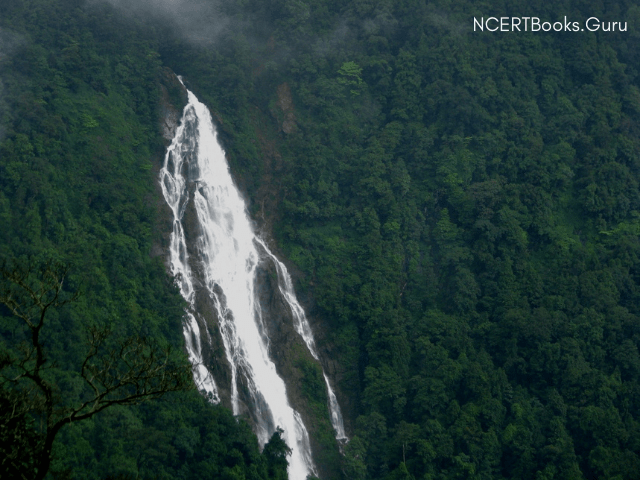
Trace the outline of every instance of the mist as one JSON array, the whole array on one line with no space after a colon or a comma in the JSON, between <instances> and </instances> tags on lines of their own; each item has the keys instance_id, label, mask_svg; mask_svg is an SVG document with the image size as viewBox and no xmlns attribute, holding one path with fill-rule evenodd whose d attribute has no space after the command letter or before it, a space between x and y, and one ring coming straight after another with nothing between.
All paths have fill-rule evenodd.
<instances>
[{"instance_id":1,"label":"mist","mask_svg":"<svg viewBox=\"0 0 640 480\"><path fill-rule=\"evenodd\" d=\"M222 12L222 2L218 0L89 0L89 4L108 3L127 16L158 20L170 25L184 38L193 43L205 46L209 46L215 43L223 33L230 31L233 27L237 27L237 22L231 22L231 18Z\"/></svg>"},{"instance_id":2,"label":"mist","mask_svg":"<svg viewBox=\"0 0 640 480\"><path fill-rule=\"evenodd\" d=\"M172 27L179 37L193 44L208 47L220 45L231 36L241 34L246 45L261 56L268 55L269 61L279 64L297 55L299 48L310 49L315 55L325 56L340 49L350 49L353 40L361 31L371 34L386 36L395 31L397 21L387 12L376 12L369 17L356 20L348 18L344 15L336 16L332 30L319 35L314 35L309 32L309 37L296 47L292 42L280 41L276 52L265 53L264 47L274 31L273 19L264 18L264 12L249 9L238 2L225 2L221 0L88 0L89 4L110 4L124 15L138 19L156 21ZM281 19L295 19L303 30L313 14L305 2L299 2L296 9L287 6L281 13L285 16Z\"/></svg>"}]
</instances>

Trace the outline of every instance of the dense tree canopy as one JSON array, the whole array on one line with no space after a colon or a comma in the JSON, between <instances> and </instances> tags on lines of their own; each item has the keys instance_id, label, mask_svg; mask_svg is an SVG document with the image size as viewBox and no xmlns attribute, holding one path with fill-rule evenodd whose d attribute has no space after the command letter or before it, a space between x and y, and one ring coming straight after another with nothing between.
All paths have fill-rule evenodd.
<instances>
[{"instance_id":1,"label":"dense tree canopy","mask_svg":"<svg viewBox=\"0 0 640 480\"><path fill-rule=\"evenodd\" d=\"M183 1L184 15L168 19L143 9L77 0L18 0L0 3L0 109L3 137L0 147L0 249L3 256L36 255L58 257L79 267L71 281L87 290L78 304L54 319L59 329L50 346L64 367L74 354L82 318L96 318L128 333L153 334L179 345L181 303L159 260L148 255L161 236L154 168L162 151L157 116L162 66L179 73L214 112L235 175L251 202L251 212L297 270L297 288L322 334L320 352L331 357L352 438L340 459L326 457L334 476L363 479L634 479L640 471L640 263L640 77L640 8L632 2L471 2L290 0L209 2ZM82 479L95 472L153 477L279 478L247 430L223 410L173 397L158 403L110 413L70 429L58 443L58 467ZM535 15L546 21L599 19L628 22L626 32L473 32L473 16ZM191 11L221 26L211 31L184 28Z\"/></svg>"},{"instance_id":2,"label":"dense tree canopy","mask_svg":"<svg viewBox=\"0 0 640 480\"><path fill-rule=\"evenodd\" d=\"M68 410L91 399L83 385L83 374L101 386L120 387L117 369L127 355L143 362L149 345L183 348L181 321L184 304L157 251L161 251L162 231L154 165L164 152L159 127L161 64L153 33L119 17L113 9L81 1L35 1L0 2L0 111L2 123L0 146L0 258L22 264L63 263L69 266L62 293L81 292L73 302L48 309L37 347L47 361L46 381L52 393L52 416L43 405L24 402L31 386L2 382L0 430L3 455L2 471L6 473L4 453L19 451L3 442L20 442L32 446L16 458L17 470L29 478L36 478L44 421L53 428L62 423L54 441L50 474L57 478L181 478L270 479L285 476L286 464L271 465L260 452L258 443L249 426L222 407L214 407L194 391L177 393L138 407L115 406L80 422L93 404L79 412ZM21 358L29 371L31 359L21 357L25 326L6 303L0 307L0 367L3 373L20 366ZM107 370L100 370L104 356L91 356L97 363L82 364L87 355L87 335L108 331L112 334L90 344L111 353ZM12 416L5 415L17 405L25 408ZM141 363L141 376L149 372ZM105 401L115 398L108 392Z\"/></svg>"}]
</instances>

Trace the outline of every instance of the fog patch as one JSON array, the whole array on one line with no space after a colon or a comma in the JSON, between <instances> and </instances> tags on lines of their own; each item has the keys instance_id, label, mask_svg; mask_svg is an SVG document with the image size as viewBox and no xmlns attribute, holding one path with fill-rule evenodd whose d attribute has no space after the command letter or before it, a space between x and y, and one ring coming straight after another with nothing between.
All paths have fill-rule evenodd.
<instances>
[{"instance_id":1,"label":"fog patch","mask_svg":"<svg viewBox=\"0 0 640 480\"><path fill-rule=\"evenodd\" d=\"M17 48L24 44L24 37L21 35L11 31L5 28L0 27L0 68L2 68L2 63L6 58L8 56L15 52Z\"/></svg>"},{"instance_id":2,"label":"fog patch","mask_svg":"<svg viewBox=\"0 0 640 480\"><path fill-rule=\"evenodd\" d=\"M427 23L431 26L445 30L447 30L455 36L459 36L471 30L471 26L462 22L453 20L450 17L449 13L438 11L432 11L427 17Z\"/></svg>"},{"instance_id":3,"label":"fog patch","mask_svg":"<svg viewBox=\"0 0 640 480\"><path fill-rule=\"evenodd\" d=\"M222 2L217 0L90 0L90 4L106 3L110 4L126 15L151 19L159 19L173 26L184 38L193 43L205 46L214 44L223 33L233 30L232 22L228 16L222 12Z\"/></svg>"},{"instance_id":4,"label":"fog patch","mask_svg":"<svg viewBox=\"0 0 640 480\"><path fill-rule=\"evenodd\" d=\"M350 28L346 19L340 19L330 34L317 39L314 44L314 51L316 55L324 56L334 52L340 47L346 44L349 37L353 36L354 32Z\"/></svg>"},{"instance_id":5,"label":"fog patch","mask_svg":"<svg viewBox=\"0 0 640 480\"><path fill-rule=\"evenodd\" d=\"M361 27L366 34L371 35L378 35L387 36L392 34L395 30L398 24L398 22L390 12L381 12L373 18L363 20Z\"/></svg>"},{"instance_id":6,"label":"fog patch","mask_svg":"<svg viewBox=\"0 0 640 480\"><path fill-rule=\"evenodd\" d=\"M347 51L352 50L357 43L358 37L370 38L374 37L383 38L388 38L392 36L396 33L398 25L397 19L388 10L382 9L371 13L372 15L361 18L350 18L343 16L337 20L332 32L317 39L314 43L314 53L321 56L329 55L341 49Z\"/></svg>"}]
</instances>

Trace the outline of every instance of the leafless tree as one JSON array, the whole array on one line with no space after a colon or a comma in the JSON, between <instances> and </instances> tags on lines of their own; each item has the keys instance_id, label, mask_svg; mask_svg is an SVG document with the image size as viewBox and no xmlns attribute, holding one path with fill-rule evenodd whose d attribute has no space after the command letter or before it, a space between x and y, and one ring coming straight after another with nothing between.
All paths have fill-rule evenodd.
<instances>
[{"instance_id":1,"label":"leafless tree","mask_svg":"<svg viewBox=\"0 0 640 480\"><path fill-rule=\"evenodd\" d=\"M52 261L37 269L30 265L21 267L4 264L0 267L0 301L23 325L28 339L10 351L0 351L0 477L43 480L49 470L54 439L64 425L87 419L112 405L134 405L170 392L192 388L191 369L185 359L176 360L169 348L163 348L145 337L133 336L120 341L114 341L107 327L90 327L87 332L87 352L80 365L78 375L85 381L86 393L74 406L63 400L60 392L48 371L53 367L43 347L42 332L47 323L47 313L75 300L79 294L65 292L64 285L68 268Z\"/></svg>"}]
</instances>

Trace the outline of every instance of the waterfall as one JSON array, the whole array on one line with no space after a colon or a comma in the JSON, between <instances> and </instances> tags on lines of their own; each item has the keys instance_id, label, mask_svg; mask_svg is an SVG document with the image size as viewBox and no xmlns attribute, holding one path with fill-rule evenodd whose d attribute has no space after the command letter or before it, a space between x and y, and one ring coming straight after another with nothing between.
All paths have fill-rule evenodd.
<instances>
[{"instance_id":1,"label":"waterfall","mask_svg":"<svg viewBox=\"0 0 640 480\"><path fill-rule=\"evenodd\" d=\"M262 312L254 290L257 265L267 257L277 265L279 291L292 310L296 331L301 335L314 358L318 359L310 328L303 311L295 298L290 277L284 266L255 234L246 212L245 204L233 182L224 153L217 140L217 133L208 110L188 89L188 98L179 127L167 151L160 175L160 182L164 197L173 212L173 229L170 242L170 268L177 281L182 295L189 304L184 320L184 334L196 384L213 402L220 402L218 387L212 375L203 363L202 338L211 343L209 331L197 308L198 300L204 294L215 310L226 359L230 367L230 397L234 414L240 414L243 406L251 410L259 442L264 446L278 426L284 430L283 437L293 452L289 460L289 477L293 480L305 480L308 474L317 474L312 459L308 433L298 412L289 405L284 381L277 374L275 365L268 355L268 341L262 321ZM332 421L338 438L346 438L339 407L326 375ZM189 252L185 233L186 224L189 238ZM240 399L239 384L244 396Z\"/></svg>"},{"instance_id":2,"label":"waterfall","mask_svg":"<svg viewBox=\"0 0 640 480\"><path fill-rule=\"evenodd\" d=\"M278 275L278 286L281 294L291 309L293 316L295 330L303 339L313 357L318 361L320 360L316 351L315 343L311 329L306 317L304 310L298 302L293 289L291 278L284 264L277 259L268 248L262 239L256 239L257 243L262 247L268 257L273 261L276 266ZM327 387L332 425L336 433L336 438L339 442L348 440L344 427L343 419L337 399L325 372L323 370L323 376Z\"/></svg>"},{"instance_id":3,"label":"waterfall","mask_svg":"<svg viewBox=\"0 0 640 480\"><path fill-rule=\"evenodd\" d=\"M165 159L165 163L161 173L161 184L164 197L172 211L174 220L170 244L170 259L172 273L177 280L181 294L192 307L195 298L191 271L189 266L185 235L180 220L183 216L187 199L185 195L186 182L183 176L172 174L167 171L169 159L174 172L182 170L182 158L170 157L170 153L178 147L178 135L176 135ZM198 389L203 392L213 402L219 402L218 391L214 379L203 363L201 343L201 333L193 311L187 311L185 320L183 324L183 331L189 359L193 367L194 380Z\"/></svg>"}]
</instances>

